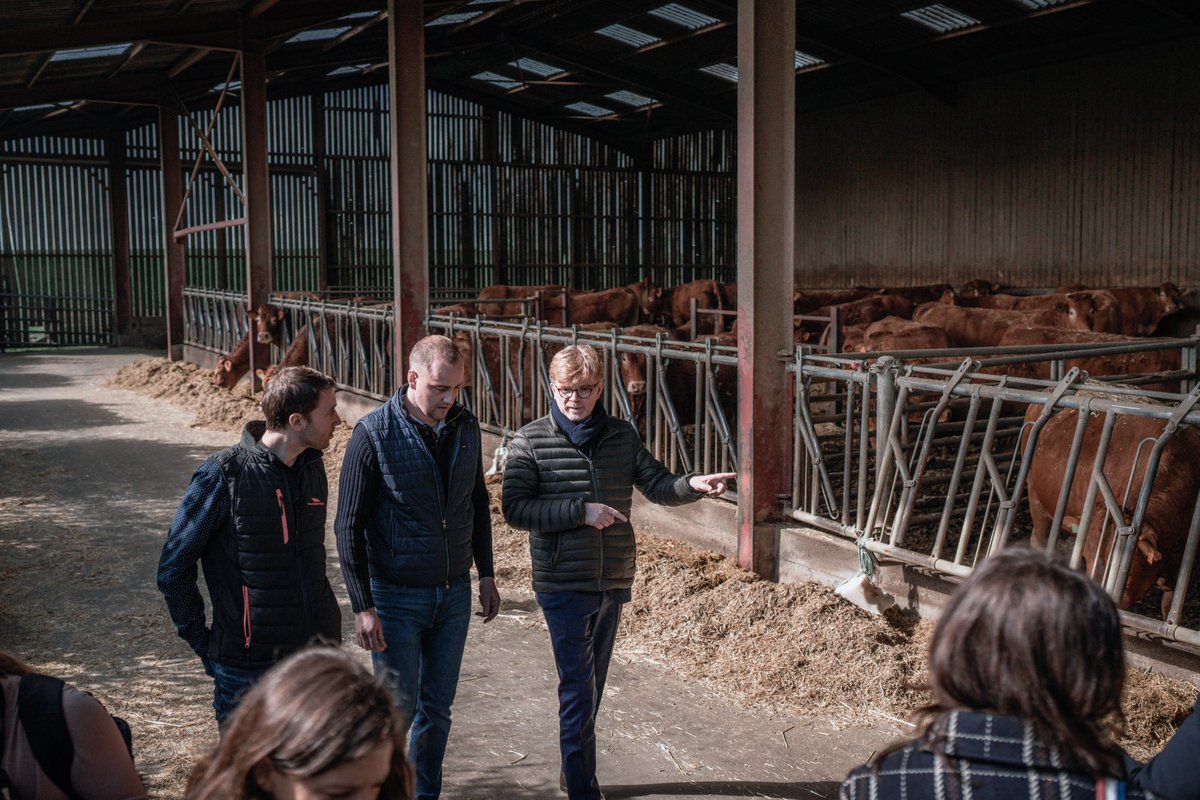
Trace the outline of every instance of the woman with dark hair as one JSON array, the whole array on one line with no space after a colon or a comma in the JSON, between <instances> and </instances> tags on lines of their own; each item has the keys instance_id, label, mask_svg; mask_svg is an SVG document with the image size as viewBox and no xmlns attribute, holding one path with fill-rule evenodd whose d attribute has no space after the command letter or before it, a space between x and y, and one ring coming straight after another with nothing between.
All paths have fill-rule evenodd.
<instances>
[{"instance_id":1,"label":"woman with dark hair","mask_svg":"<svg viewBox=\"0 0 1200 800\"><path fill-rule=\"evenodd\" d=\"M1116 607L1104 590L1084 575L1028 548L1014 548L989 557L954 594L937 625L929 650L929 678L934 701L921 711L917 738L898 742L850 773L841 788L841 799L920 797L1029 798L1091 799L1099 797L1147 798L1155 795L1125 787L1124 753L1115 741L1123 721L1120 702L1125 673L1121 628Z\"/></svg>"},{"instance_id":2,"label":"woman with dark hair","mask_svg":"<svg viewBox=\"0 0 1200 800\"><path fill-rule=\"evenodd\" d=\"M69 796L85 800L141 800L146 794L119 728L102 704L91 695L68 684L36 675L16 658L0 652L0 797L11 797L15 800L66 800Z\"/></svg>"},{"instance_id":3,"label":"woman with dark hair","mask_svg":"<svg viewBox=\"0 0 1200 800\"><path fill-rule=\"evenodd\" d=\"M389 693L367 670L342 651L331 647L313 647L293 654L270 669L244 696L215 751L197 764L188 782L187 800L246 800L269 797L278 800L313 800L334 797L350 800L411 800L411 776L404 757L404 727Z\"/></svg>"}]
</instances>

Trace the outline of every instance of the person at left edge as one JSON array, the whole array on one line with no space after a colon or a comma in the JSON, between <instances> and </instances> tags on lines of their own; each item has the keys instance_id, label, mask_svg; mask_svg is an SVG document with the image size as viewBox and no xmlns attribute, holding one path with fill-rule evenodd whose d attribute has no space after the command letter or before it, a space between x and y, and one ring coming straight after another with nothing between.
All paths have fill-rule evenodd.
<instances>
[{"instance_id":1,"label":"person at left edge","mask_svg":"<svg viewBox=\"0 0 1200 800\"><path fill-rule=\"evenodd\" d=\"M179 635L191 646L214 681L214 712L220 729L245 692L277 661L316 638L340 643L342 617L326 573L325 533L328 486L322 455L340 421L336 408L335 383L331 378L306 366L281 369L264 392L260 406L266 419L246 423L240 443L209 457L195 472L179 506L160 556L157 581ZM197 587L197 562L201 563L212 606L212 624L206 624L204 601Z\"/></svg>"}]
</instances>

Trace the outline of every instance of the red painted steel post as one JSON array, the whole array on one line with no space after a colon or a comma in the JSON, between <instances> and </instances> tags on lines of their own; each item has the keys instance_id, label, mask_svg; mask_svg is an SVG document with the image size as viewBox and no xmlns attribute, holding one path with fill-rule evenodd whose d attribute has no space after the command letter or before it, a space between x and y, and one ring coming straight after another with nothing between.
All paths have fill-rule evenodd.
<instances>
[{"instance_id":1,"label":"red painted steel post","mask_svg":"<svg viewBox=\"0 0 1200 800\"><path fill-rule=\"evenodd\" d=\"M790 495L792 386L780 357L792 350L791 297L794 280L795 196L795 4L776 0L741 0L738 5L738 65L739 69L737 179L738 324L739 377L738 418L739 465L738 560L743 567L767 578L778 577L777 523L781 517L783 497Z\"/></svg>"},{"instance_id":2,"label":"red painted steel post","mask_svg":"<svg viewBox=\"0 0 1200 800\"><path fill-rule=\"evenodd\" d=\"M246 287L248 307L253 310L269 300L273 280L272 247L271 193L268 158L265 46L261 33L252 24L243 34L243 47L241 63L241 79L242 141L246 222L245 228L247 269ZM261 387L255 369L268 366L254 364L254 348L250 347L250 374L255 392Z\"/></svg>"},{"instance_id":3,"label":"red painted steel post","mask_svg":"<svg viewBox=\"0 0 1200 800\"><path fill-rule=\"evenodd\" d=\"M428 224L427 201L426 102L424 47L424 13L422 0L388 0L388 16L391 163L390 168L393 265L393 293L395 316L393 355L397 385L405 380L407 354L417 340L425 335L424 317L428 302Z\"/></svg>"},{"instance_id":4,"label":"red painted steel post","mask_svg":"<svg viewBox=\"0 0 1200 800\"><path fill-rule=\"evenodd\" d=\"M253 307L268 301L272 283L271 205L267 147L267 114L265 80L265 55L262 38L247 34L242 55L241 74L242 145L246 212L247 291L249 304Z\"/></svg>"},{"instance_id":5,"label":"red painted steel post","mask_svg":"<svg viewBox=\"0 0 1200 800\"><path fill-rule=\"evenodd\" d=\"M106 143L109 167L109 199L114 271L114 309L116 321L117 344L122 345L129 343L125 340L132 333L132 299L127 192L126 185L126 151L123 131L117 131L109 137Z\"/></svg>"},{"instance_id":6,"label":"red painted steel post","mask_svg":"<svg viewBox=\"0 0 1200 800\"><path fill-rule=\"evenodd\" d=\"M183 200L183 179L180 161L179 136L179 109L173 93L167 93L161 100L159 108L159 144L162 184L164 251L167 345L168 359L182 360L184 331L183 320L183 291L185 268L185 254L183 241L175 238L173 227L179 215Z\"/></svg>"}]
</instances>

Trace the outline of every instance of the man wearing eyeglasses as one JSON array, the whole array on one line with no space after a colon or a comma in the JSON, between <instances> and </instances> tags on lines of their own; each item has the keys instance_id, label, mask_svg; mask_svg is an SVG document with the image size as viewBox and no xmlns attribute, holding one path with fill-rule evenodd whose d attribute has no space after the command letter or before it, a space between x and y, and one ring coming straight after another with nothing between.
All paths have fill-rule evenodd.
<instances>
[{"instance_id":1,"label":"man wearing eyeglasses","mask_svg":"<svg viewBox=\"0 0 1200 800\"><path fill-rule=\"evenodd\" d=\"M724 492L734 473L693 476L672 474L646 450L632 425L608 414L600 403L603 392L604 370L600 354L590 346L568 346L553 358L549 370L553 399L549 415L523 426L510 444L504 472L503 512L510 525L530 531L533 587L548 626L559 677L561 770L560 785L571 800L598 800L603 797L596 778L595 719L603 691L623 604L629 601L636 567L636 540L629 519L634 486L650 501L664 505L679 505Z\"/></svg>"}]
</instances>

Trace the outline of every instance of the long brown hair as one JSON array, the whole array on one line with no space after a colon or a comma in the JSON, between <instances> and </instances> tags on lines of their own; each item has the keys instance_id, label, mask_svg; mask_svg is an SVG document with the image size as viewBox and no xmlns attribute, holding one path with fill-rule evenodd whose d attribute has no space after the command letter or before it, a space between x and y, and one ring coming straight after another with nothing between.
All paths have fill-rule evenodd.
<instances>
[{"instance_id":1,"label":"long brown hair","mask_svg":"<svg viewBox=\"0 0 1200 800\"><path fill-rule=\"evenodd\" d=\"M1119 705L1126 671L1119 615L1113 601L1093 580L1052 558L1026 547L1008 549L987 559L953 595L936 628L929 649L929 671L933 702L921 710L921 739L939 754L946 712L961 710L985 711L1024 719L1030 723L1044 744L1057 748L1066 762L1096 778L1124 774L1122 752L1115 740L1125 722Z\"/></svg>"},{"instance_id":2,"label":"long brown hair","mask_svg":"<svg viewBox=\"0 0 1200 800\"><path fill-rule=\"evenodd\" d=\"M409 800L412 796L411 774L405 760L404 726L388 692L367 670L338 648L319 646L297 652L274 666L242 699L216 749L197 764L190 777L186 794L187 800L242 800L271 797L255 780L254 767L267 760L279 772L296 778L308 778L364 755L386 740L393 744L392 769L380 792L381 800Z\"/></svg>"}]
</instances>

